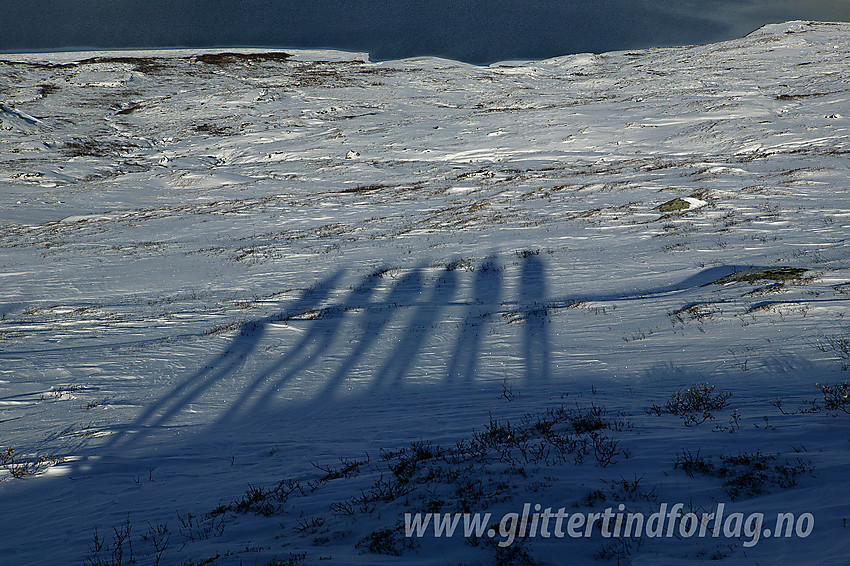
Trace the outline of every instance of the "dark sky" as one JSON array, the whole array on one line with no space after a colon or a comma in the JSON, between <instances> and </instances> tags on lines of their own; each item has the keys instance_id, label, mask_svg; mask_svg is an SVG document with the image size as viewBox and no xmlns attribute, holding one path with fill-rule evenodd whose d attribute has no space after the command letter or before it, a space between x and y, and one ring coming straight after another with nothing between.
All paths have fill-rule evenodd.
<instances>
[{"instance_id":1,"label":"dark sky","mask_svg":"<svg viewBox=\"0 0 850 566\"><path fill-rule=\"evenodd\" d=\"M0 52L86 48L262 46L290 48L333 48L369 52L374 60L426 55L435 55L482 64L506 59L541 58L572 53L709 42L741 36L767 23L796 19L850 21L850 0L213 0L202 2L195 0L0 0Z\"/></svg>"}]
</instances>

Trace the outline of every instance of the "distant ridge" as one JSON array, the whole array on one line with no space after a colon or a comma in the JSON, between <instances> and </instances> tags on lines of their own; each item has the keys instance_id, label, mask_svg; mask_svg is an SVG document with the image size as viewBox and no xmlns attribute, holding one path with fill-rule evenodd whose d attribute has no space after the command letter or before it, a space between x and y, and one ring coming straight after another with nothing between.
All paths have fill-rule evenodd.
<instances>
[{"instance_id":1,"label":"distant ridge","mask_svg":"<svg viewBox=\"0 0 850 566\"><path fill-rule=\"evenodd\" d=\"M4 7L0 52L45 51L88 48L106 49L243 46L346 50L369 52L374 61L431 55L478 64L515 59L543 59L567 54L707 43L740 37L765 24L797 19L816 20L850 20L850 4L792 0L781 3L761 0L744 3L729 0L685 1L611 0L600 2L543 0L524 4L511 0L467 0L455 1L375 0L361 3L348 0L322 0L314 2L245 0L238 3L238 9L223 1L201 3L181 0L163 2L95 0L80 2L49 0L41 2L16 2Z\"/></svg>"}]
</instances>

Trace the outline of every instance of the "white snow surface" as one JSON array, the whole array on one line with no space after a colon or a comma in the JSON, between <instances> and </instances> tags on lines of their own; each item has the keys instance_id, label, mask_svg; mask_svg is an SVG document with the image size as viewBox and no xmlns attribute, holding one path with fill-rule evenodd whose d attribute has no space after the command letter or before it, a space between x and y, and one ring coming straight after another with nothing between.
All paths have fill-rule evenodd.
<instances>
[{"instance_id":1,"label":"white snow surface","mask_svg":"<svg viewBox=\"0 0 850 566\"><path fill-rule=\"evenodd\" d=\"M850 25L789 21L725 43L475 66L430 57L372 64L364 54L254 50L119 52L0 55L0 450L15 449L0 471L4 518L0 546L2 564L112 563L117 534L129 524L135 563L156 564L153 528L169 530L160 564L444 564L537 563L704 564L848 564L850 414L826 408L819 384L846 382L850 271ZM814 514L816 527L808 538L764 538L749 549L737 538L589 539L523 538L510 556L485 540L398 538L405 511L520 512L525 502L589 513L620 505L650 513L663 501L707 511L720 501L742 512ZM620 425L601 429L618 450L614 461L484 456L472 463L438 465L458 473L429 479L424 461L399 493L356 502L392 476L381 457L423 439L448 449L497 421L521 427L522 417L563 406L574 413L599 409ZM761 454L771 462L761 490L733 497L727 475L684 472L675 462L689 451L720 465L724 457ZM648 410L681 389L705 382L733 396L702 425ZM267 489L287 479L302 487L264 511L236 509L249 487ZM788 267L807 270L796 280L736 280L727 276ZM321 469L367 458L370 462L329 480ZM662 215L656 206L680 196L692 209ZM783 483L772 465L802 470Z\"/></svg>"}]
</instances>

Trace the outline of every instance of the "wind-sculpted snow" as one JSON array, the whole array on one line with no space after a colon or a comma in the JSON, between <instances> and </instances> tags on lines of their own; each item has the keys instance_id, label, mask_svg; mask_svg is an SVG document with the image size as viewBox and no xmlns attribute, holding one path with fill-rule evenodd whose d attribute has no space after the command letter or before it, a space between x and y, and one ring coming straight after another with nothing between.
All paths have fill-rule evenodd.
<instances>
[{"instance_id":1,"label":"wind-sculpted snow","mask_svg":"<svg viewBox=\"0 0 850 566\"><path fill-rule=\"evenodd\" d=\"M606 557L676 563L702 555L738 563L818 556L821 564L840 564L846 555L842 525L847 416L819 385L847 381L848 194L850 26L795 22L764 28L741 40L706 46L576 56L480 67L431 58L371 63L362 54L257 50L0 55L0 449L13 448L4 458L0 486L11 522L0 537L3 564L98 562L129 517L138 563L156 562L148 526L168 525L173 539L161 563L265 564L286 558L372 564L381 549L401 552L400 563L430 563L439 548L449 562L491 562L501 556L485 543L427 540L375 549L376 537L431 500L452 511L472 502L504 510L530 500L587 508L690 500L701 507L748 492L747 509L815 514L817 529L808 539L762 541L753 549L722 539L633 542L526 540L521 551L542 563L556 563L568 547L580 564ZM620 416L597 435L578 428L569 460L480 454L472 465L455 451L439 471L458 485L405 476L404 497L392 489L351 515L351 498L386 480L376 456L421 439L452 447L486 426L561 407ZM756 490L733 491L709 473L692 478L680 471L684 451L727 463L732 453L759 453L777 468ZM711 383L732 394L730 404L698 426L671 411L648 411L694 383ZM246 487L276 485L288 477L305 488L255 517L236 503ZM326 465L368 454L370 472L331 473ZM652 498L611 492L611 483L639 478ZM485 494L471 501L460 480L479 484ZM91 548L95 527L109 538L100 550Z\"/></svg>"}]
</instances>

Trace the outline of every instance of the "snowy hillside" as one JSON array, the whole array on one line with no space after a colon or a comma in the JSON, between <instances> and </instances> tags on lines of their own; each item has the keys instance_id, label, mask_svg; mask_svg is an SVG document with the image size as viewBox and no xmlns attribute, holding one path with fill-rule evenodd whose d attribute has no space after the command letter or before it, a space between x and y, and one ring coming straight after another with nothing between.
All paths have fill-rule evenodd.
<instances>
[{"instance_id":1,"label":"snowy hillside","mask_svg":"<svg viewBox=\"0 0 850 566\"><path fill-rule=\"evenodd\" d=\"M0 55L0 490L4 504L0 562L6 564L557 564L689 564L720 558L723 564L846 564L850 548L846 470L850 462L848 302L850 298L850 24L793 22L764 28L740 40L705 46L587 55L479 67L433 58L371 63L365 55L334 52L186 51ZM725 502L727 512L764 513L767 528L777 513L812 514L814 529L789 538L744 536L608 537L596 526L581 538L518 537L508 546L498 537L405 537L405 512L520 514L526 504L584 513L624 510L651 514L664 503L702 514Z\"/></svg>"}]
</instances>

